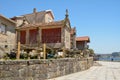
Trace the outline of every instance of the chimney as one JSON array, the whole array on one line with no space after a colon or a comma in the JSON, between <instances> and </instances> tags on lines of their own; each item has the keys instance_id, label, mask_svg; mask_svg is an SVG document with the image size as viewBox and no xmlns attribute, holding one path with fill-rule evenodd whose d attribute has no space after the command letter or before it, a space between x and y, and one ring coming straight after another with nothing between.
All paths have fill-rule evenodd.
<instances>
[{"instance_id":1,"label":"chimney","mask_svg":"<svg viewBox=\"0 0 120 80\"><path fill-rule=\"evenodd\" d=\"M35 7L33 10L33 13L36 13L37 11Z\"/></svg>"},{"instance_id":2,"label":"chimney","mask_svg":"<svg viewBox=\"0 0 120 80\"><path fill-rule=\"evenodd\" d=\"M68 14L68 9L66 9L66 14L65 15L67 19L69 15Z\"/></svg>"}]
</instances>

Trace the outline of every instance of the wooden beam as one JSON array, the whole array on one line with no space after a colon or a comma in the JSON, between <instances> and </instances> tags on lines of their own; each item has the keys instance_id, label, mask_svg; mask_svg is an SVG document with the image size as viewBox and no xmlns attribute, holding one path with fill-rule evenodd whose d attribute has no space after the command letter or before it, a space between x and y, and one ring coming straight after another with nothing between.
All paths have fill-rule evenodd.
<instances>
[{"instance_id":1,"label":"wooden beam","mask_svg":"<svg viewBox=\"0 0 120 80\"><path fill-rule=\"evenodd\" d=\"M46 44L44 42L43 47L44 59L46 59Z\"/></svg>"},{"instance_id":2,"label":"wooden beam","mask_svg":"<svg viewBox=\"0 0 120 80\"><path fill-rule=\"evenodd\" d=\"M16 59L20 59L20 40L18 43L18 48L17 52Z\"/></svg>"},{"instance_id":3,"label":"wooden beam","mask_svg":"<svg viewBox=\"0 0 120 80\"><path fill-rule=\"evenodd\" d=\"M17 50L16 59L20 59L20 38L21 34L20 36L20 30L17 30Z\"/></svg>"}]
</instances>

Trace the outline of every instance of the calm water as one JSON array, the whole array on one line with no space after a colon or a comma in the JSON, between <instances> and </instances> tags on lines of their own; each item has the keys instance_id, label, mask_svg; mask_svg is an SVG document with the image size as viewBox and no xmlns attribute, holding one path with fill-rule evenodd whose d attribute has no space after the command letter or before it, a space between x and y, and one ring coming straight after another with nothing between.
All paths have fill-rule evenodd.
<instances>
[{"instance_id":1,"label":"calm water","mask_svg":"<svg viewBox=\"0 0 120 80\"><path fill-rule=\"evenodd\" d=\"M111 61L113 58L113 61L120 61L120 57L116 57L112 58L99 58L100 61Z\"/></svg>"}]
</instances>

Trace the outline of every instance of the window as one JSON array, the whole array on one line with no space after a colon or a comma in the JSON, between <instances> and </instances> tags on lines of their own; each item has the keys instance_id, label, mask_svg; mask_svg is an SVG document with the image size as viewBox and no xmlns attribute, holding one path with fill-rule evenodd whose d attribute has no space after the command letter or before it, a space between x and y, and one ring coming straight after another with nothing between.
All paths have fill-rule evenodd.
<instances>
[{"instance_id":1,"label":"window","mask_svg":"<svg viewBox=\"0 0 120 80\"><path fill-rule=\"evenodd\" d=\"M48 22L52 22L51 18L48 18Z\"/></svg>"},{"instance_id":2,"label":"window","mask_svg":"<svg viewBox=\"0 0 120 80\"><path fill-rule=\"evenodd\" d=\"M0 29L0 33L5 34L6 32L6 26L8 25L2 24L1 23Z\"/></svg>"}]
</instances>

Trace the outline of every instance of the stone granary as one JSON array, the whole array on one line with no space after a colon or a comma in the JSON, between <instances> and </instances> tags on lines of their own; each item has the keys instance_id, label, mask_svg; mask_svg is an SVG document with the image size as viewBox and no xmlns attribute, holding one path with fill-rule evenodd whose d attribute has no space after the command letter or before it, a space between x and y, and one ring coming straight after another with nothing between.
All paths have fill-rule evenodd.
<instances>
[{"instance_id":1,"label":"stone granary","mask_svg":"<svg viewBox=\"0 0 120 80\"><path fill-rule=\"evenodd\" d=\"M0 14L0 57L4 57L2 56L6 53L10 53L11 50L15 49L16 41L16 37L15 39L16 35L15 33L16 31L15 32L16 24L13 20L7 18Z\"/></svg>"},{"instance_id":2,"label":"stone granary","mask_svg":"<svg viewBox=\"0 0 120 80\"><path fill-rule=\"evenodd\" d=\"M89 57L90 56L90 52L88 43L90 42L90 38L87 36L83 36L81 37L76 37L76 47L79 51L80 49L80 52L81 56L85 57Z\"/></svg>"},{"instance_id":3,"label":"stone granary","mask_svg":"<svg viewBox=\"0 0 120 80\"><path fill-rule=\"evenodd\" d=\"M76 46L78 50L81 50L88 49L88 47L89 47L87 43L91 42L90 41L90 38L88 36L84 36L82 37L76 37Z\"/></svg>"},{"instance_id":4,"label":"stone granary","mask_svg":"<svg viewBox=\"0 0 120 80\"><path fill-rule=\"evenodd\" d=\"M16 27L18 38L18 42L19 40L21 44L21 48L24 49L29 49L33 50L36 49L40 49L44 43L45 43L48 49L53 49L59 51L59 50L61 51L62 49L66 50L70 50L71 48L71 27L70 22L68 16L68 12L66 9L66 14L64 19L59 21L54 21L54 16L51 10L41 11L42 12L37 12L35 8L33 11L33 13L20 16L18 16L11 18L11 19L16 21L17 23L17 29ZM73 32L72 35L74 36L75 32ZM72 40L75 41L75 39ZM75 48L75 43L74 46ZM72 37L74 38L76 37ZM72 47L73 49L73 46Z\"/></svg>"}]
</instances>

